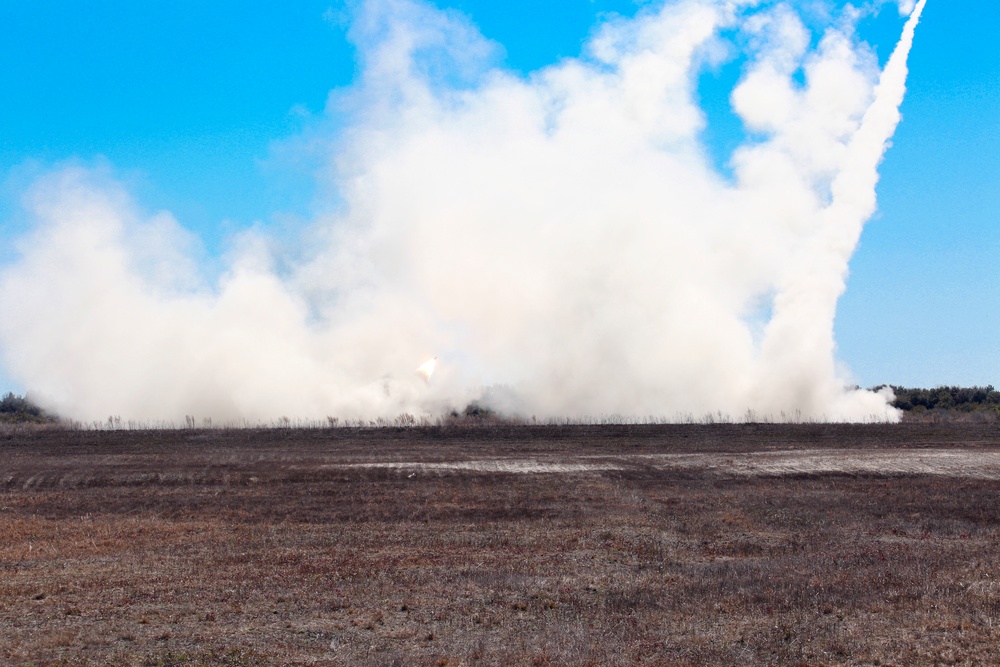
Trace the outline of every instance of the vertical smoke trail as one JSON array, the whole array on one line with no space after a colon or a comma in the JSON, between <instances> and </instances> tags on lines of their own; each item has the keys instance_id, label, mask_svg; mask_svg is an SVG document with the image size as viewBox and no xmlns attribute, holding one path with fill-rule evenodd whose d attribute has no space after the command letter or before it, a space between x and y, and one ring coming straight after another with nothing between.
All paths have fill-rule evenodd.
<instances>
[{"instance_id":1,"label":"vertical smoke trail","mask_svg":"<svg viewBox=\"0 0 1000 667\"><path fill-rule=\"evenodd\" d=\"M789 5L683 0L600 26L584 55L520 77L491 65L491 46L464 20L409 0L370 0L362 5L351 34L361 54L362 73L355 85L332 96L339 126L326 179L344 203L338 214L317 220L297 257L277 264L266 237L247 231L231 249L227 269L216 285L198 281L189 249L196 241L167 214L144 216L115 183L85 170L64 170L42 180L27 198L37 227L20 242L21 258L0 270L0 343L7 371L64 416L182 420L188 414L225 419L364 417L441 413L475 398L483 385L507 384L501 407L544 417L728 413L827 419L896 418L883 396L848 389L836 366L832 318L863 223L874 213L877 168L899 119L908 53L924 2L918 2L883 72L844 17L811 46L811 34ZM732 95L733 109L748 128L748 139L732 156L733 179L717 174L701 141L705 123L695 84L699 70L718 49L723 31L736 31L747 46L747 70ZM440 358L431 379L412 370L431 356Z\"/></svg>"},{"instance_id":2,"label":"vertical smoke trail","mask_svg":"<svg viewBox=\"0 0 1000 667\"><path fill-rule=\"evenodd\" d=\"M901 37L881 75L871 103L846 145L840 168L830 187L831 202L821 211L817 221L819 228L814 246L804 252L809 264L790 274L787 284L775 297L774 312L763 346L764 365L772 376L764 383L770 386L795 388L805 400L806 412L814 414L826 409L835 414L849 408L844 404L868 398L863 392L845 393L835 385L824 387L806 376L798 384L794 380L796 370L807 369L812 361L819 360L827 366L824 372L831 379L836 377L833 366L834 343L832 326L837 301L844 290L848 261L857 245L864 224L876 210L876 185L879 179L878 167L900 120L899 108L904 98L908 56L912 46L914 34L926 1L920 0L908 18Z\"/></svg>"}]
</instances>

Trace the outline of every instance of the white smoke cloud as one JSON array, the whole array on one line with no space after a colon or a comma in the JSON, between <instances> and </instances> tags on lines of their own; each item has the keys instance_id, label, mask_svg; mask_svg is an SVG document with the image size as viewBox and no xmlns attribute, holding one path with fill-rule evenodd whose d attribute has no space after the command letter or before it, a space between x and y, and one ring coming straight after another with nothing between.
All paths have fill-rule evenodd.
<instances>
[{"instance_id":1,"label":"white smoke cloud","mask_svg":"<svg viewBox=\"0 0 1000 667\"><path fill-rule=\"evenodd\" d=\"M19 242L21 257L0 272L0 342L7 371L64 416L181 420L187 414L227 419L364 417L435 413L465 404L484 384L510 385L523 412L545 416L744 414L854 420L897 417L883 395L846 389L835 358L832 319L863 223L874 213L877 168L898 120L913 29L924 3L917 3L896 51L883 71L846 22L831 26L812 49L808 30L788 5L682 0L597 30L586 57L562 62L522 78L489 65L495 49L463 18L408 0L371 0L363 4L350 32L362 55L363 72L357 85L330 98L338 114L350 119L330 147L330 183L344 203L342 213L316 221L298 260L279 270L265 236L248 230L230 251L226 274L214 284L198 278L193 238L167 213L144 217L118 185L83 169L64 169L39 182L27 199L37 227ZM747 46L749 63L731 102L753 136L732 155L733 179L716 173L700 140L705 121L694 90L698 69L717 52L720 32L736 28ZM434 355L440 364L428 383L412 369Z\"/></svg>"}]
</instances>

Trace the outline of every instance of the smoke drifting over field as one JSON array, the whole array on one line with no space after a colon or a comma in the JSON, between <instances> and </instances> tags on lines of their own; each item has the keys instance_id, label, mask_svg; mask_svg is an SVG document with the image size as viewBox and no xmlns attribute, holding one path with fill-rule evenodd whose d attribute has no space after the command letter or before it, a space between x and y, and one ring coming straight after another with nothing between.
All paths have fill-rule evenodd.
<instances>
[{"instance_id":1,"label":"smoke drifting over field","mask_svg":"<svg viewBox=\"0 0 1000 667\"><path fill-rule=\"evenodd\" d=\"M563 61L524 78L489 65L493 47L462 19L407 0L372 0L361 5L351 29L363 64L356 85L331 97L331 115L347 122L328 145L331 188L343 202L341 213L316 221L294 262L275 261L266 237L248 230L229 251L224 276L209 285L197 277L196 241L167 213L144 217L115 182L81 169L63 170L40 181L27 198L36 227L19 241L21 256L0 273L0 338L6 371L61 414L81 418L183 419L185 414L248 419L394 416L402 412L433 415L477 397L482 385L505 384L503 408L545 416L745 414L853 420L896 417L881 395L844 389L847 380L836 365L833 320L849 262L864 223L876 210L877 168L898 121L913 31L925 1L915 4L893 56L881 72L874 54L852 34L856 12L836 13L817 39L788 4L682 0L601 26L583 58ZM732 175L719 174L703 144L705 118L696 95L697 73L732 55L738 44L748 61L730 101L751 137L731 155ZM439 364L429 381L413 369L435 355Z\"/></svg>"}]
</instances>

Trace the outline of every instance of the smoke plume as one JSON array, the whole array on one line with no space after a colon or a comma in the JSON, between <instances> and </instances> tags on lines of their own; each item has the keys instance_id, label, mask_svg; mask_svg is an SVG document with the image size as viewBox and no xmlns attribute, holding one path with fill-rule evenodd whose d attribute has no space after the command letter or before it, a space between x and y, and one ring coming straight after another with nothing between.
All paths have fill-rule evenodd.
<instances>
[{"instance_id":1,"label":"smoke plume","mask_svg":"<svg viewBox=\"0 0 1000 667\"><path fill-rule=\"evenodd\" d=\"M358 8L350 33L359 50L361 73L353 87L331 93L327 166L320 175L340 206L314 222L295 254L276 253L267 235L248 230L233 242L218 280L201 277L196 239L167 213L145 214L107 174L79 168L62 169L40 180L24 198L35 226L17 242L19 256L0 271L0 343L7 372L57 413L78 418L184 419L185 414L227 419L358 417L437 414L479 397L484 386L506 386L490 394L501 409L538 417L728 415L848 420L897 418L883 395L854 389L837 363L832 321L862 224L875 212L879 164L899 120L908 54L924 0L917 3L885 68L853 32L858 11L828 12L831 24L818 34L788 5L730 0L676 0L596 28L584 55L522 76L495 66L495 47L462 18L410 0L368 0ZM706 118L697 93L698 74L738 48L747 60L730 100L747 136L721 174L704 144ZM433 377L413 370L437 356Z\"/></svg>"}]
</instances>

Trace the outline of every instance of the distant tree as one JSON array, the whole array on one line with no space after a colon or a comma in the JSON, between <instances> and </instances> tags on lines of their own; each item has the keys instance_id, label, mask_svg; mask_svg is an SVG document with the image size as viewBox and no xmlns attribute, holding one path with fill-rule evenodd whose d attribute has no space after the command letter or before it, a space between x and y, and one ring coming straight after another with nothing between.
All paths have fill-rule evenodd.
<instances>
[{"instance_id":1,"label":"distant tree","mask_svg":"<svg viewBox=\"0 0 1000 667\"><path fill-rule=\"evenodd\" d=\"M29 401L26 397L19 396L9 391L0 401L0 413L11 414L23 413L37 416L42 414L41 409Z\"/></svg>"},{"instance_id":2,"label":"distant tree","mask_svg":"<svg viewBox=\"0 0 1000 667\"><path fill-rule=\"evenodd\" d=\"M53 420L51 416L46 414L44 410L36 404L27 396L20 396L9 392L0 399L0 421L34 421L38 422Z\"/></svg>"}]
</instances>

